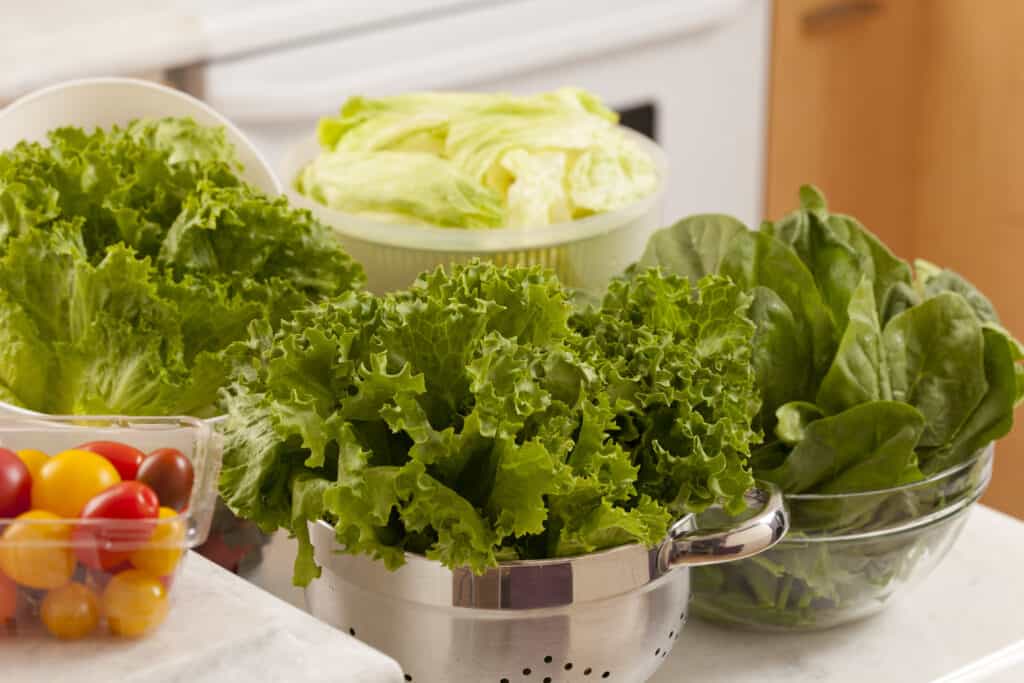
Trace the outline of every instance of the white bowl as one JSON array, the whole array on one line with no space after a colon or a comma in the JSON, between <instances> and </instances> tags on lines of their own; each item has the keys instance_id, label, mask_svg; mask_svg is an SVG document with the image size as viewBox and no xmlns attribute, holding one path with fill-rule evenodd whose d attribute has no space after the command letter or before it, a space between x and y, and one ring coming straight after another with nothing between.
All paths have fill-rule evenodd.
<instances>
[{"instance_id":1,"label":"white bowl","mask_svg":"<svg viewBox=\"0 0 1024 683\"><path fill-rule=\"evenodd\" d=\"M272 169L257 149L230 121L196 98L168 87L144 80L111 77L75 80L54 85L28 94L0 110L0 150L11 148L21 141L47 142L46 132L59 127L74 126L90 130L96 127L108 128L113 125L124 125L138 118L190 117L202 125L223 127L244 168L241 177L269 195L281 194L281 186Z\"/></svg>"},{"instance_id":2,"label":"white bowl","mask_svg":"<svg viewBox=\"0 0 1024 683\"><path fill-rule=\"evenodd\" d=\"M500 264L542 265L553 269L565 285L593 292L602 290L609 280L639 258L651 233L661 226L667 171L667 157L657 144L641 134L622 127L623 132L651 157L657 168L658 186L651 195L624 208L569 222L534 228L464 229L388 223L331 209L296 191L293 182L302 169L320 153L320 147L314 136L295 146L287 153L280 171L285 184L285 192L293 206L309 209L323 222L333 227L348 253L364 266L369 291L380 293L408 287L422 271L455 262L465 262L475 257L491 260Z\"/></svg>"},{"instance_id":3,"label":"white bowl","mask_svg":"<svg viewBox=\"0 0 1024 683\"><path fill-rule=\"evenodd\" d=\"M270 166L256 148L230 121L196 98L168 87L144 80L111 77L82 79L58 84L28 94L0 110L0 150L11 148L21 141L45 142L47 133L54 128L72 126L88 129L126 124L138 118L190 117L200 124L224 127L228 139L235 147L237 156L245 167L241 175L246 181L271 195L281 194L281 186ZM43 414L0 401L0 417L9 416L33 417ZM223 416L208 420L212 425L223 421Z\"/></svg>"}]
</instances>

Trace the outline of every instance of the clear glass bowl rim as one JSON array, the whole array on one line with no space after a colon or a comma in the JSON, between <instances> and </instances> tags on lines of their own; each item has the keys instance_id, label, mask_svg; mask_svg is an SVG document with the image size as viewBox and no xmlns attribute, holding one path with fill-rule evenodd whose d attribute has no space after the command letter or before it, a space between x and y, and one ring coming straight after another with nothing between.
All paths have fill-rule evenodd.
<instances>
[{"instance_id":1,"label":"clear glass bowl rim","mask_svg":"<svg viewBox=\"0 0 1024 683\"><path fill-rule=\"evenodd\" d=\"M893 487L846 493L830 494L801 493L797 494L784 494L785 501L803 502L849 500L916 490L926 488L969 469L986 457L992 457L994 450L992 443L979 450L964 462L931 475L921 480Z\"/></svg>"}]
</instances>

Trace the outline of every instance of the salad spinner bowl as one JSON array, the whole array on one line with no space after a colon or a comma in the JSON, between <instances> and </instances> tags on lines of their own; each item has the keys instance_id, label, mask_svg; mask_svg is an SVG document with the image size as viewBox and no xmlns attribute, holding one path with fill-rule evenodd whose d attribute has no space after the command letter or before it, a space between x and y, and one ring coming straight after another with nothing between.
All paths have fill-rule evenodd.
<instances>
[{"instance_id":1,"label":"salad spinner bowl","mask_svg":"<svg viewBox=\"0 0 1024 683\"><path fill-rule=\"evenodd\" d=\"M393 573L369 557L338 554L334 529L324 521L309 524L316 558L324 573L306 589L306 603L313 614L391 656L403 666L406 681L425 683L507 683L524 680L566 683L572 681L620 681L631 683L647 680L670 654L686 623L690 584L688 567L726 562L755 555L777 543L789 525L780 491L771 487L748 492L748 503L758 511L728 528L701 528L692 514L675 523L663 544L653 549L634 544L570 558L505 562L479 576L466 569L452 570L418 555L406 554L406 563Z\"/></svg>"},{"instance_id":2,"label":"salad spinner bowl","mask_svg":"<svg viewBox=\"0 0 1024 683\"><path fill-rule=\"evenodd\" d=\"M920 481L888 489L846 494L801 494L784 496L792 527L784 540L763 554L731 565L698 568L695 572L692 608L698 617L732 626L761 630L788 631L822 630L878 614L930 574L948 553L962 530L972 508L986 490L992 474L993 447L989 446L967 461Z\"/></svg>"},{"instance_id":3,"label":"salad spinner bowl","mask_svg":"<svg viewBox=\"0 0 1024 683\"><path fill-rule=\"evenodd\" d=\"M464 263L474 258L492 261L500 265L538 265L552 269L566 286L590 292L603 291L609 281L639 259L650 235L662 225L662 214L668 171L667 157L659 145L640 133L621 127L622 134L646 153L654 161L659 183L650 195L619 209L567 222L532 228L463 229L386 222L329 208L295 190L291 185L302 169L321 152L316 137L311 137L290 150L282 164L280 174L287 185L285 192L293 206L309 209L324 223L331 226L347 252L364 266L369 291L381 293L409 287L422 272L453 263Z\"/></svg>"}]
</instances>

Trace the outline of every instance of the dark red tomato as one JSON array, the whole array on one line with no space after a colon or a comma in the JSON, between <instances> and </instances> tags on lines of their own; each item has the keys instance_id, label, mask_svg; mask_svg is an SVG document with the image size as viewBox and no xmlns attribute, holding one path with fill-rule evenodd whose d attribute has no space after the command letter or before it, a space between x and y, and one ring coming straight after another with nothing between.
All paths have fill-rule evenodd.
<instances>
[{"instance_id":1,"label":"dark red tomato","mask_svg":"<svg viewBox=\"0 0 1024 683\"><path fill-rule=\"evenodd\" d=\"M7 449L0 448L0 518L13 518L29 510L31 506L31 493L32 479L29 469L17 454Z\"/></svg>"},{"instance_id":2,"label":"dark red tomato","mask_svg":"<svg viewBox=\"0 0 1024 683\"><path fill-rule=\"evenodd\" d=\"M188 458L178 450L171 448L162 448L154 451L148 455L139 468L137 479L151 487L156 493L162 506L180 511L186 507L190 498L194 479L194 473L192 465Z\"/></svg>"},{"instance_id":3,"label":"dark red tomato","mask_svg":"<svg viewBox=\"0 0 1024 683\"><path fill-rule=\"evenodd\" d=\"M83 450L93 452L107 459L115 468L124 482L136 479L139 467L145 458L145 454L140 450L123 443L108 441L95 441L77 447L75 450Z\"/></svg>"},{"instance_id":4,"label":"dark red tomato","mask_svg":"<svg viewBox=\"0 0 1024 683\"><path fill-rule=\"evenodd\" d=\"M73 534L73 543L77 557L82 564L93 569L110 570L126 560L132 551L144 545L153 534L160 504L155 492L146 485L136 481L128 481L114 485L89 500L80 515L84 523L76 524Z\"/></svg>"}]
</instances>

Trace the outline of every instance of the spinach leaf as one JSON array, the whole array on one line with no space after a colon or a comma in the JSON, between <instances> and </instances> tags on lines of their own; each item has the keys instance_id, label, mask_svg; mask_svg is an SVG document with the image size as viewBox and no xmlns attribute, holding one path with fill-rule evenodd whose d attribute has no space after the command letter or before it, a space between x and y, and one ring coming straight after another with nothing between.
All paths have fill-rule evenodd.
<instances>
[{"instance_id":1,"label":"spinach leaf","mask_svg":"<svg viewBox=\"0 0 1024 683\"><path fill-rule=\"evenodd\" d=\"M948 269L942 269L924 260L917 260L915 266L923 293L925 298L931 298L943 292L953 292L961 295L968 302L980 321L998 323L999 319L994 307L989 299L982 294L977 288L958 274Z\"/></svg>"},{"instance_id":2,"label":"spinach leaf","mask_svg":"<svg viewBox=\"0 0 1024 683\"><path fill-rule=\"evenodd\" d=\"M774 224L766 224L761 230L775 237L792 248L811 273L836 329L841 332L846 326L847 309L854 290L862 276L862 256L847 243L838 237L829 226L828 217L823 196L812 186L804 186L800 191L803 207Z\"/></svg>"},{"instance_id":3,"label":"spinach leaf","mask_svg":"<svg viewBox=\"0 0 1024 683\"><path fill-rule=\"evenodd\" d=\"M914 448L924 428L925 417L912 406L892 401L874 401L853 407L839 414L812 422L806 428L804 438L795 446L787 459L777 468L757 473L759 478L776 483L790 494L811 491L826 493L864 491L908 482L920 477Z\"/></svg>"},{"instance_id":4,"label":"spinach leaf","mask_svg":"<svg viewBox=\"0 0 1024 683\"><path fill-rule=\"evenodd\" d=\"M776 411L782 404L795 398L812 399L816 382L812 356L812 342L800 325L795 314L775 292L767 287L758 286L753 289L753 300L747 312L748 316L756 326L752 351L752 360L758 381L762 402L760 413L761 428L770 429L776 418Z\"/></svg>"},{"instance_id":5,"label":"spinach leaf","mask_svg":"<svg viewBox=\"0 0 1024 683\"><path fill-rule=\"evenodd\" d=\"M979 449L1009 433L1013 423L1013 409L1020 400L1022 395L1020 382L1024 368L1018 362L1024 358L1018 343L998 326L985 326L983 330L984 338L984 367L988 390L955 436L949 443L922 455L922 469L929 474L938 472L963 462Z\"/></svg>"},{"instance_id":6,"label":"spinach leaf","mask_svg":"<svg viewBox=\"0 0 1024 683\"><path fill-rule=\"evenodd\" d=\"M777 422L775 432L780 441L791 446L797 444L805 438L808 425L825 416L819 407L811 403L800 401L793 401L782 405L776 412Z\"/></svg>"},{"instance_id":7,"label":"spinach leaf","mask_svg":"<svg viewBox=\"0 0 1024 683\"><path fill-rule=\"evenodd\" d=\"M749 230L742 222L728 215L716 214L701 214L682 219L670 227L657 231L650 239L637 265L640 270L659 265L665 272L686 277L695 282L707 275L716 273L733 237L739 233L745 233Z\"/></svg>"},{"instance_id":8,"label":"spinach leaf","mask_svg":"<svg viewBox=\"0 0 1024 683\"><path fill-rule=\"evenodd\" d=\"M872 283L865 277L856 290L850 304L848 313L849 323L842 337L834 360L818 390L816 402L824 411L834 414L861 403L876 400L888 400L893 398L889 375L888 363L882 346L882 331L877 311Z\"/></svg>"},{"instance_id":9,"label":"spinach leaf","mask_svg":"<svg viewBox=\"0 0 1024 683\"><path fill-rule=\"evenodd\" d=\"M830 363L835 350L835 329L827 308L811 274L793 249L780 240L766 233L747 232L735 235L721 261L720 272L748 290L760 286L772 290L791 312L797 337L804 339L810 349L811 372L816 382L823 375ZM765 405L773 411L776 406ZM764 380L760 378L761 386L765 386Z\"/></svg>"},{"instance_id":10,"label":"spinach leaf","mask_svg":"<svg viewBox=\"0 0 1024 683\"><path fill-rule=\"evenodd\" d=\"M981 327L971 307L962 296L949 292L943 292L915 307L907 310L891 319L883 331L883 345L890 368L893 398L916 407L926 417L926 425L918 447L939 447L950 441L977 406L988 389L984 363L984 340Z\"/></svg>"}]
</instances>

